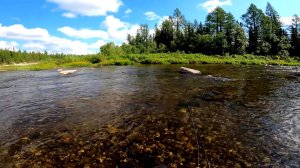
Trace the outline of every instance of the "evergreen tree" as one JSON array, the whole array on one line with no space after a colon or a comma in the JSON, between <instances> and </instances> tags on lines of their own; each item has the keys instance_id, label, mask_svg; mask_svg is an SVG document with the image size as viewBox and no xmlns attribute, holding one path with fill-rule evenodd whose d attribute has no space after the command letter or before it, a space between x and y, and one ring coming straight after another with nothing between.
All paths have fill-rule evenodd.
<instances>
[{"instance_id":1,"label":"evergreen tree","mask_svg":"<svg viewBox=\"0 0 300 168\"><path fill-rule=\"evenodd\" d=\"M267 3L266 11L266 15L263 19L263 27L262 25L263 33L262 31L263 37L263 42L269 46L269 47L268 51L267 49L264 54L273 55L280 55L284 56L289 55L288 48L289 50L290 45L288 41L285 39L288 39L287 35L283 32L282 25L280 21L280 17L278 13L272 6L270 3Z\"/></svg>"},{"instance_id":2,"label":"evergreen tree","mask_svg":"<svg viewBox=\"0 0 300 168\"><path fill-rule=\"evenodd\" d=\"M234 16L230 13L226 14L225 33L228 47L228 48L226 52L228 52L232 54L235 52L235 47L234 42L235 38L235 34L237 23L234 18Z\"/></svg>"},{"instance_id":3,"label":"evergreen tree","mask_svg":"<svg viewBox=\"0 0 300 168\"><path fill-rule=\"evenodd\" d=\"M237 24L236 23L234 34L234 52L232 53L241 55L245 53L246 45L246 39L247 41L245 34L245 33L241 25Z\"/></svg>"},{"instance_id":4,"label":"evergreen tree","mask_svg":"<svg viewBox=\"0 0 300 168\"><path fill-rule=\"evenodd\" d=\"M165 51L166 52L170 51L171 47L171 42L172 42L174 38L174 34L173 23L170 18L164 21L163 22L160 28L157 28L155 31L155 38L154 36L155 41L158 46L158 48L163 48Z\"/></svg>"},{"instance_id":5,"label":"evergreen tree","mask_svg":"<svg viewBox=\"0 0 300 168\"><path fill-rule=\"evenodd\" d=\"M226 24L226 13L222 8L218 7L213 12L209 13L206 19L206 25L209 29L211 34L218 34L219 32L223 32Z\"/></svg>"},{"instance_id":6,"label":"evergreen tree","mask_svg":"<svg viewBox=\"0 0 300 168\"><path fill-rule=\"evenodd\" d=\"M291 37L290 41L291 45L291 54L294 56L300 56L300 39L299 35L300 21L300 17L298 15L294 15L292 19L291 32Z\"/></svg>"},{"instance_id":7,"label":"evergreen tree","mask_svg":"<svg viewBox=\"0 0 300 168\"><path fill-rule=\"evenodd\" d=\"M259 42L261 39L261 29L262 21L264 14L264 13L253 4L251 4L246 13L242 15L242 19L244 22L244 26L247 28L248 32L248 52L257 54L259 51Z\"/></svg>"},{"instance_id":8,"label":"evergreen tree","mask_svg":"<svg viewBox=\"0 0 300 168\"><path fill-rule=\"evenodd\" d=\"M282 25L280 21L280 17L278 13L268 1L266 9L266 15L270 18L271 24L271 30L273 34L280 35L281 31L281 29Z\"/></svg>"},{"instance_id":9,"label":"evergreen tree","mask_svg":"<svg viewBox=\"0 0 300 168\"><path fill-rule=\"evenodd\" d=\"M184 15L181 12L177 7L174 12L172 17L171 18L173 23L174 29L175 27L174 34L174 38L172 42L171 43L171 49L173 52L176 51L182 51L184 47L184 44L182 42L184 41L184 37L183 32L185 26L187 22Z\"/></svg>"}]
</instances>

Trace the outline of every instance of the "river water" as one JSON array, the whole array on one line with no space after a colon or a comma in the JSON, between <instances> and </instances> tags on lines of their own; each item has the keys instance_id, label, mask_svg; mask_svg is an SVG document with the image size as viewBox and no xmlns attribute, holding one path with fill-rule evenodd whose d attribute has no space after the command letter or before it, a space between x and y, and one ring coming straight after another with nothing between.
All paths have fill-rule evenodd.
<instances>
[{"instance_id":1,"label":"river water","mask_svg":"<svg viewBox=\"0 0 300 168\"><path fill-rule=\"evenodd\" d=\"M0 72L0 167L223 167L299 167L300 161L300 78L292 74L298 68L255 66L212 65L201 65L189 66L203 71L203 75L190 75L178 73L179 65L168 65L164 66L112 66L97 68L83 68L73 75L61 76L55 70L45 71Z\"/></svg>"}]
</instances>

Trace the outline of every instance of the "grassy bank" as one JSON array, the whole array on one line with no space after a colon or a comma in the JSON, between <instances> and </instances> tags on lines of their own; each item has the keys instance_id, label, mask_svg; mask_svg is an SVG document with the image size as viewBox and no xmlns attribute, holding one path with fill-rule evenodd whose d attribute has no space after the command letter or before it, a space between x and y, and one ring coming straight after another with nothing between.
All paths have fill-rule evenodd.
<instances>
[{"instance_id":1,"label":"grassy bank","mask_svg":"<svg viewBox=\"0 0 300 168\"><path fill-rule=\"evenodd\" d=\"M199 54L189 54L171 53L167 54L135 54L123 56L106 56L100 55L78 56L48 56L44 58L40 58L37 60L27 60L36 64L23 65L21 66L17 64L0 64L0 70L43 70L59 68L89 67L93 67L109 65L122 65L145 64L233 64L256 65L273 65L296 66L300 66L300 62L290 57L287 57L283 59L260 56L247 55L239 56L241 55L227 56L210 56Z\"/></svg>"}]
</instances>

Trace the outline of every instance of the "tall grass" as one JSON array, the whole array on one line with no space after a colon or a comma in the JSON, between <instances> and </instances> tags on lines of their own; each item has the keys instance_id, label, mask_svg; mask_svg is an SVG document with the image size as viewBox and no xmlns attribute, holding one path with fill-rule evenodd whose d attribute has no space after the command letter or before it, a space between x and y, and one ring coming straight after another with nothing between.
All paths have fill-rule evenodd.
<instances>
[{"instance_id":1,"label":"tall grass","mask_svg":"<svg viewBox=\"0 0 300 168\"><path fill-rule=\"evenodd\" d=\"M98 54L81 56L67 55L58 54L54 55L49 55L46 53L29 53L15 52L3 50L0 50L0 70L41 70L59 68L85 67L90 66L120 65L145 64L234 64L257 65L275 65L296 66L300 66L300 62L291 57L286 57L282 58L278 57L269 57L263 56L245 55L219 56L217 55L213 56L209 56L201 54L168 53L154 54L133 54L118 56L107 56ZM21 62L34 62L38 63L34 65L22 66L13 65L13 63L19 63ZM9 54L4 56L3 55L4 53Z\"/></svg>"}]
</instances>

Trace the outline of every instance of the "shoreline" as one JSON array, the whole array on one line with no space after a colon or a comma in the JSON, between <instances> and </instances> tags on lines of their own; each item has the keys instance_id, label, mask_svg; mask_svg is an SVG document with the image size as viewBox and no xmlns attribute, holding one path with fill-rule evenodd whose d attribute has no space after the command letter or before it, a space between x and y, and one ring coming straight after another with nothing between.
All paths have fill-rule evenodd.
<instances>
[{"instance_id":1,"label":"shoreline","mask_svg":"<svg viewBox=\"0 0 300 168\"><path fill-rule=\"evenodd\" d=\"M0 64L0 72L11 71L27 70L31 71L48 70L60 68L69 68L92 67L98 67L110 65L120 66L133 65L166 65L173 64L186 65L209 64L222 64L245 65L259 65L266 66L270 65L281 66L300 66L300 62L290 57L286 57L285 59L274 59L270 57L249 55L218 56L210 56L199 54L195 54L165 53L160 54L134 54L123 56L112 56L94 55L91 60L91 57L85 56L77 57L77 59L72 59L72 56L67 56L60 58L54 58L50 60L44 61L38 61L8 64Z\"/></svg>"}]
</instances>

